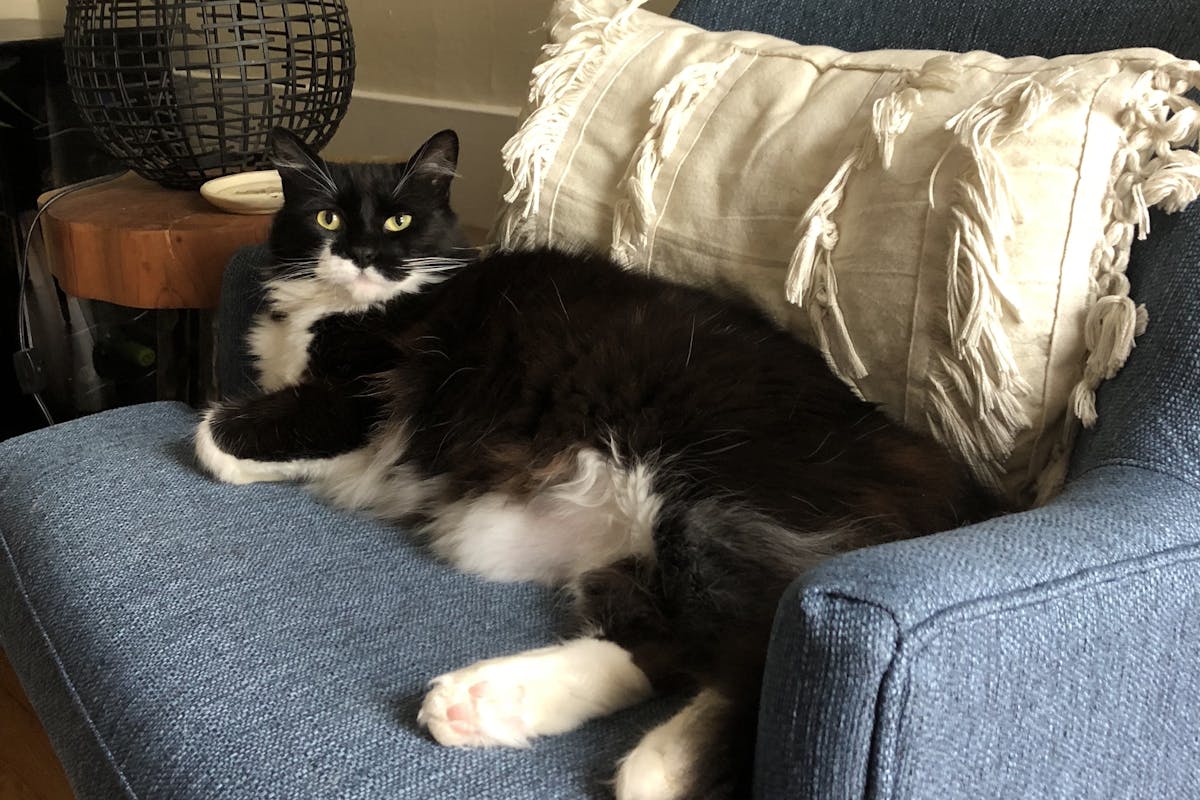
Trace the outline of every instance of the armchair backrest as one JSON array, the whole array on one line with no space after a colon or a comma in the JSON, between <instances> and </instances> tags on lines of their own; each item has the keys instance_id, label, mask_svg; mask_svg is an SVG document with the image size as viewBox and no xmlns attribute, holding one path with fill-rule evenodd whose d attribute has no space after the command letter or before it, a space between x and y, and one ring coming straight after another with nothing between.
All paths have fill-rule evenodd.
<instances>
[{"instance_id":1,"label":"armchair backrest","mask_svg":"<svg viewBox=\"0 0 1200 800\"><path fill-rule=\"evenodd\" d=\"M680 0L672 16L712 30L748 29L807 44L822 44L850 51L895 48L950 50L986 50L1006 56L1031 55L1051 56L1141 46L1161 48L1183 58L1200 58L1200 14L1193 0L935 0Z\"/></svg>"}]
</instances>

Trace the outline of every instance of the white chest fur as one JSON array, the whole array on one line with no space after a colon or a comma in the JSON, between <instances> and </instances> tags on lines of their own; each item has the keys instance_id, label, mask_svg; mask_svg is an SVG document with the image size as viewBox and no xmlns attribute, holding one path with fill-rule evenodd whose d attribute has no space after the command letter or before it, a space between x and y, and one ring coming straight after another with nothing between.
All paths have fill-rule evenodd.
<instances>
[{"instance_id":1,"label":"white chest fur","mask_svg":"<svg viewBox=\"0 0 1200 800\"><path fill-rule=\"evenodd\" d=\"M266 287L268 301L265 310L256 316L249 333L248 342L250 351L258 364L260 388L264 391L273 391L297 383L307 368L313 324L324 317L341 313L361 312L370 307L370 303L355 303L342 292L334 290L324 281L313 279L271 280Z\"/></svg>"}]
</instances>

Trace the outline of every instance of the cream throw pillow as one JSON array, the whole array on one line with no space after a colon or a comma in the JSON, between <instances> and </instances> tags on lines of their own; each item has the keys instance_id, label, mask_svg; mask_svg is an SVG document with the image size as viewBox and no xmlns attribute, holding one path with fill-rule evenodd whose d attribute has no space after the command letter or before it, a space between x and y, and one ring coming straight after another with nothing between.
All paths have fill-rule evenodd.
<instances>
[{"instance_id":1,"label":"cream throw pillow","mask_svg":"<svg viewBox=\"0 0 1200 800\"><path fill-rule=\"evenodd\" d=\"M899 421L928 430L963 456L979 476L1023 501L1051 496L1062 482L1076 421L1095 422L1094 389L1122 366L1147 316L1130 298L1124 272L1131 240L1149 233L1148 206L1177 212L1200 194L1200 156L1189 150L1200 136L1200 110L1183 93L1200 82L1200 65L1148 48L1054 58L912 51L847 52L750 33L711 33L616 0L563 0L554 8L521 127L502 152L511 183L492 238L501 247L551 243L605 247L626 264L687 283L744 292L780 323L820 348L837 375Z\"/></svg>"}]
</instances>

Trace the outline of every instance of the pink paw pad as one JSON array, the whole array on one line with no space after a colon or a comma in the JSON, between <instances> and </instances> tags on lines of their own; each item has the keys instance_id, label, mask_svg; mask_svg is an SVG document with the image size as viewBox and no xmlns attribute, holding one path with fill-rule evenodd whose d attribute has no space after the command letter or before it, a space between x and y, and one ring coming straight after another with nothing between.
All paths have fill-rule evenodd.
<instances>
[{"instance_id":1,"label":"pink paw pad","mask_svg":"<svg viewBox=\"0 0 1200 800\"><path fill-rule=\"evenodd\" d=\"M523 686L499 686L486 680L458 681L451 675L442 677L434 681L418 716L418 721L426 727L437 741L445 745L470 747L500 745L521 746L528 741L521 706L526 693Z\"/></svg>"}]
</instances>

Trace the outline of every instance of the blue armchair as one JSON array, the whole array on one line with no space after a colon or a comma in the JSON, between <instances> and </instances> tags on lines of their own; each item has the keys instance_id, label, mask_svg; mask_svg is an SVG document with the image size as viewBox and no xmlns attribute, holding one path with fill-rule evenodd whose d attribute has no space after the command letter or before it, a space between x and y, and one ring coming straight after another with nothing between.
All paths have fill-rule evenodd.
<instances>
[{"instance_id":1,"label":"blue armchair","mask_svg":"<svg viewBox=\"0 0 1200 800\"><path fill-rule=\"evenodd\" d=\"M529 751L458 751L438 747L414 728L416 710L427 678L477 659L548 642L563 611L554 595L532 586L485 583L434 563L394 528L336 512L288 485L224 486L199 475L189 452L195 411L167 403L114 409L0 444L0 642L40 715L80 798L603 798L614 760L675 705L670 698L538 743ZM755 789L758 798L1179 798L1200 796L1200 388L1200 213L1153 218L1155 236L1136 245L1129 271L1134 297L1149 307L1151 323L1123 371L1099 393L1100 424L1079 441L1066 491L1044 508L921 539L863 550L828 561L793 585L778 608L761 711ZM1187 17L1177 0L872 0L681 0L675 15L712 28L748 28L849 49L897 46L1046 54L1143 44L1200 57L1200 14ZM245 250L230 267L223 321L225 380L238 381L236 330L244 322L247 268L261 253Z\"/></svg>"}]
</instances>

